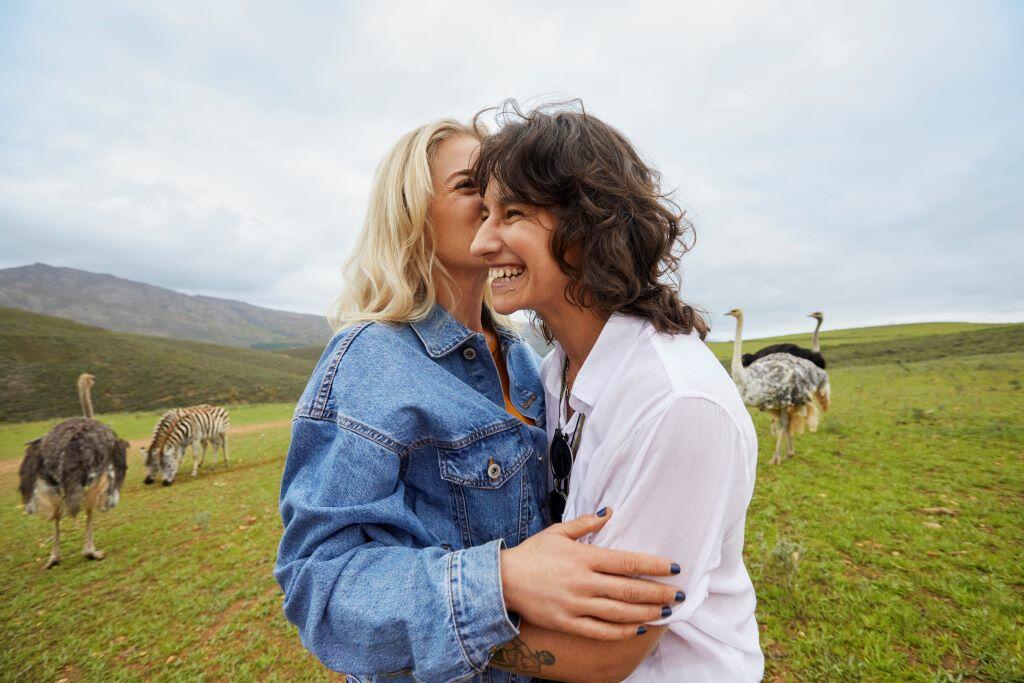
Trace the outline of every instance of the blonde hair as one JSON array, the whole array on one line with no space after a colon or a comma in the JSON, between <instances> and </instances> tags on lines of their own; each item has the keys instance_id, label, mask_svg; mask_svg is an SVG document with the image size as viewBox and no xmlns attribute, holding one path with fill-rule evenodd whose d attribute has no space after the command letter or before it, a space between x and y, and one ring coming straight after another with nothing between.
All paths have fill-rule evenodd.
<instances>
[{"instance_id":1,"label":"blonde hair","mask_svg":"<svg viewBox=\"0 0 1024 683\"><path fill-rule=\"evenodd\" d=\"M446 140L467 134L481 140L486 131L477 126L463 124L453 119L440 119L405 134L379 164L374 177L369 205L362 232L343 269L345 286L329 313L328 319L335 330L360 322L406 323L424 319L438 300L433 274L440 273L442 283L454 299L460 294L452 288L453 281L436 255L430 237L428 209L433 190L430 164L439 146ZM494 311L490 302L490 290L485 288L484 303L493 322L506 327L513 327L510 320Z\"/></svg>"}]
</instances>

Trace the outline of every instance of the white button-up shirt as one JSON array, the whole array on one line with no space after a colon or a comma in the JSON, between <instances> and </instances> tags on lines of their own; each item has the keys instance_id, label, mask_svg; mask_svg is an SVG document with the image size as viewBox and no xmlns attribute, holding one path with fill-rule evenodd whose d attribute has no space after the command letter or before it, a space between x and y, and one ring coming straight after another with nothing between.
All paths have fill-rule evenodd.
<instances>
[{"instance_id":1,"label":"white button-up shirt","mask_svg":"<svg viewBox=\"0 0 1024 683\"><path fill-rule=\"evenodd\" d=\"M564 519L572 519L610 505L615 512L604 528L583 540L597 546L655 554L675 560L682 568L681 575L660 580L684 587L686 601L672 606L672 616L654 623L669 626L656 648L637 668L628 681L754 681L762 678L764 665L755 618L755 593L742 559L746 510L753 491L758 447L752 421L731 379L713 353L696 335L661 335L646 320L616 314L609 319L574 382L568 402L575 414L568 422L559 400L564 352L559 344L543 361L541 375L545 388L549 443L558 424L569 435L577 425L579 412L587 416L572 471Z\"/></svg>"}]
</instances>

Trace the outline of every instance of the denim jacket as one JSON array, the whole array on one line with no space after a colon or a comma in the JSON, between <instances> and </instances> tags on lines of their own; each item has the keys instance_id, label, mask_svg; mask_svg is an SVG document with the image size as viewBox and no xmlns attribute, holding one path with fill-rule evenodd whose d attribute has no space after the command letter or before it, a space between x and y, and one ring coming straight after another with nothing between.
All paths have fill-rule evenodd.
<instances>
[{"instance_id":1,"label":"denim jacket","mask_svg":"<svg viewBox=\"0 0 1024 683\"><path fill-rule=\"evenodd\" d=\"M364 323L339 331L325 349L298 404L282 484L280 507L284 528L274 574L285 593L284 613L298 628L302 642L330 669L347 673L355 682L380 678L428 681L525 681L529 678L487 667L491 648L518 635L518 616L506 613L501 588L499 549L515 545L547 526L540 506L546 487L543 391L536 352L512 332L499 328L500 345L510 377L510 398L518 410L537 424L532 428L506 412L498 373L483 335L469 330L438 305L425 320L410 324Z\"/></svg>"}]
</instances>

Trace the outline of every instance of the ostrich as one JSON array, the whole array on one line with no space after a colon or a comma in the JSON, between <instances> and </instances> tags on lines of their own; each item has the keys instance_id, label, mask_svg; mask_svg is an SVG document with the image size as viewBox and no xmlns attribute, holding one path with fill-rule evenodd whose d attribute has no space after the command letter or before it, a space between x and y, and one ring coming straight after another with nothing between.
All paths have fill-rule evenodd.
<instances>
[{"instance_id":1,"label":"ostrich","mask_svg":"<svg viewBox=\"0 0 1024 683\"><path fill-rule=\"evenodd\" d=\"M819 342L819 333L823 320L823 313L815 312L806 316L815 318L817 322L812 339L812 349L809 350L792 343L783 343L767 346L752 354L742 354L742 365L746 367L763 357L775 353L786 353L807 359L822 369L826 369L826 362L821 352Z\"/></svg>"},{"instance_id":2,"label":"ostrich","mask_svg":"<svg viewBox=\"0 0 1024 683\"><path fill-rule=\"evenodd\" d=\"M795 453L792 435L802 433L805 428L816 431L819 419L819 410L826 411L830 400L830 387L827 373L808 360L786 353L768 354L746 368L741 361L743 315L741 309L734 309L724 315L736 318L736 334L732 356L731 373L745 403L772 414L772 432L778 436L771 464L778 464L781 460L781 448L784 437L788 442L787 453L791 458Z\"/></svg>"},{"instance_id":3,"label":"ostrich","mask_svg":"<svg viewBox=\"0 0 1024 683\"><path fill-rule=\"evenodd\" d=\"M104 511L116 505L127 468L126 458L128 443L118 438L114 431L107 426L91 418L92 408L90 389L93 383L93 375L83 374L78 381L79 395L85 417L68 419L57 425L41 438L29 442L19 470L20 490L26 514L35 514L54 522L55 532L50 556L43 569L49 569L60 562L60 519L66 515L75 517L83 506L87 516L86 531L83 555L88 559L102 560L105 553L96 549L93 539L93 513L97 510Z\"/></svg>"},{"instance_id":4,"label":"ostrich","mask_svg":"<svg viewBox=\"0 0 1024 683\"><path fill-rule=\"evenodd\" d=\"M77 380L77 386L84 417L89 419L93 419L93 408L91 398L91 387L93 386L95 378L94 375L87 373L82 373Z\"/></svg>"}]
</instances>

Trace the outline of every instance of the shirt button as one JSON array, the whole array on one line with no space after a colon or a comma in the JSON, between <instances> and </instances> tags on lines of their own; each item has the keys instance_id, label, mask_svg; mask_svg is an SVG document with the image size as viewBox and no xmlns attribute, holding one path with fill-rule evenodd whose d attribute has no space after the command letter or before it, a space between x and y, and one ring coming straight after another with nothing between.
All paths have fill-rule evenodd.
<instances>
[{"instance_id":1,"label":"shirt button","mask_svg":"<svg viewBox=\"0 0 1024 683\"><path fill-rule=\"evenodd\" d=\"M501 468L499 464L493 462L488 466L487 473L489 477L493 482L500 478L501 474Z\"/></svg>"},{"instance_id":2,"label":"shirt button","mask_svg":"<svg viewBox=\"0 0 1024 683\"><path fill-rule=\"evenodd\" d=\"M468 347L463 350L462 354L465 359L471 361L475 359L477 354L474 348Z\"/></svg>"},{"instance_id":3,"label":"shirt button","mask_svg":"<svg viewBox=\"0 0 1024 683\"><path fill-rule=\"evenodd\" d=\"M447 543L443 543L441 546L442 549L446 551L450 551L454 550L452 545Z\"/></svg>"}]
</instances>

